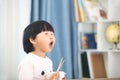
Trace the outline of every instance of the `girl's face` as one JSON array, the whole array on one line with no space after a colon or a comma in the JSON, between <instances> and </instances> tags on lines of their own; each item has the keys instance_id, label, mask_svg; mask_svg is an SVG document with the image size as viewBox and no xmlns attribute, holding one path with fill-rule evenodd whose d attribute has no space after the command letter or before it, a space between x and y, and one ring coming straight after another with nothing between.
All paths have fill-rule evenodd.
<instances>
[{"instance_id":1,"label":"girl's face","mask_svg":"<svg viewBox=\"0 0 120 80\"><path fill-rule=\"evenodd\" d=\"M50 52L51 51L55 43L55 37L53 32L49 31L44 31L40 33L39 33L33 41L32 43L35 49L35 50L45 52L43 53Z\"/></svg>"}]
</instances>

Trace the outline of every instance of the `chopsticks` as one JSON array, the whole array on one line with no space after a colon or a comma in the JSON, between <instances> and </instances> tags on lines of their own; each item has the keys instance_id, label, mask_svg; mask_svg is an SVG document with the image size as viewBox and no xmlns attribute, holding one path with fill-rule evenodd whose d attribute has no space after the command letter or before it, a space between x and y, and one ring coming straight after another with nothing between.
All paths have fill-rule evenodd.
<instances>
[{"instance_id":1,"label":"chopsticks","mask_svg":"<svg viewBox=\"0 0 120 80\"><path fill-rule=\"evenodd\" d=\"M64 62L63 57L62 57L60 62L56 71L59 71L61 68Z\"/></svg>"}]
</instances>

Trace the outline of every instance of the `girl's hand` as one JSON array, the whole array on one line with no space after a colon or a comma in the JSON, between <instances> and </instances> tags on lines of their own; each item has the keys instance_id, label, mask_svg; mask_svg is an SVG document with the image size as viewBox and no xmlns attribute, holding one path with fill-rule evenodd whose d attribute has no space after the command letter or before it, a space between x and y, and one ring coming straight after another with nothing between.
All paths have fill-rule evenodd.
<instances>
[{"instance_id":1,"label":"girl's hand","mask_svg":"<svg viewBox=\"0 0 120 80\"><path fill-rule=\"evenodd\" d=\"M56 72L54 73L53 73L50 79L51 80L59 80L59 76L60 78L59 73L60 72Z\"/></svg>"},{"instance_id":2,"label":"girl's hand","mask_svg":"<svg viewBox=\"0 0 120 80\"><path fill-rule=\"evenodd\" d=\"M62 80L66 80L66 77L65 77L63 78L62 79Z\"/></svg>"}]
</instances>

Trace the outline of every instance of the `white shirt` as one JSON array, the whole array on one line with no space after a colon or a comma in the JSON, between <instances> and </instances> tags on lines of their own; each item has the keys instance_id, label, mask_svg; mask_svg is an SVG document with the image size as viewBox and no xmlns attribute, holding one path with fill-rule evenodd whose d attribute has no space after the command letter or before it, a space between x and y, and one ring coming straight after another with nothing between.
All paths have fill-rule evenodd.
<instances>
[{"instance_id":1,"label":"white shirt","mask_svg":"<svg viewBox=\"0 0 120 80\"><path fill-rule=\"evenodd\" d=\"M19 80L47 80L50 76L50 72L53 72L52 63L52 62L47 56L44 58L38 56L32 53L31 53L27 54L27 55L21 62L18 67L19 73Z\"/></svg>"}]
</instances>

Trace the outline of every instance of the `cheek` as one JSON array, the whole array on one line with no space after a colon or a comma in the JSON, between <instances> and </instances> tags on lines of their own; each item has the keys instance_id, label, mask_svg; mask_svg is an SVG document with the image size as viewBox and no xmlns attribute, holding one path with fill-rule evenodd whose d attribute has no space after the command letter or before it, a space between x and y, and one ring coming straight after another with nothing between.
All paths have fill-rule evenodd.
<instances>
[{"instance_id":1,"label":"cheek","mask_svg":"<svg viewBox=\"0 0 120 80\"><path fill-rule=\"evenodd\" d=\"M47 48L48 44L46 41L47 40L41 40L43 41L38 41L37 43L37 47L40 49L45 50Z\"/></svg>"},{"instance_id":2,"label":"cheek","mask_svg":"<svg viewBox=\"0 0 120 80\"><path fill-rule=\"evenodd\" d=\"M43 45L47 44L47 40L45 39L40 39L38 42L39 45Z\"/></svg>"}]
</instances>

